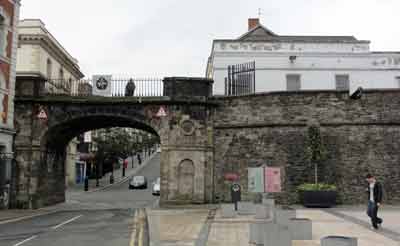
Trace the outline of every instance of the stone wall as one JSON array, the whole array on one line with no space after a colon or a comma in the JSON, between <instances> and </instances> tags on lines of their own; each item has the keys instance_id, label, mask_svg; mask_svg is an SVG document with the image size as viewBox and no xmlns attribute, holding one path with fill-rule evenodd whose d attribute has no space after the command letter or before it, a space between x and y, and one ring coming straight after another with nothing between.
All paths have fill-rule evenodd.
<instances>
[{"instance_id":1,"label":"stone wall","mask_svg":"<svg viewBox=\"0 0 400 246\"><path fill-rule=\"evenodd\" d=\"M386 203L400 203L400 195L397 191L400 186L400 118L400 90L388 91L367 91L360 100L350 100L346 92L326 91L292 92L273 93L239 97L219 97L214 100L220 105L214 113L215 168L215 184L216 196L224 200L229 200L229 182L223 180L224 173L233 171L240 173L240 182L243 187L244 199L254 199L254 194L247 194L247 167L256 167L266 164L270 166L278 166L282 168L283 193L273 195L282 202L289 203L297 202L296 186L305 182L310 182L314 181L313 168L306 160L304 149L306 139L307 123L311 121L319 122L321 126L321 133L327 149L327 158L323 166L320 170L320 181L336 184L339 190L339 201L347 204L354 203L364 203L367 198L365 191L366 184L365 176L368 171L374 173L382 183L385 191L384 199Z\"/></svg>"},{"instance_id":2,"label":"stone wall","mask_svg":"<svg viewBox=\"0 0 400 246\"><path fill-rule=\"evenodd\" d=\"M206 97L211 94L211 81L202 79L186 78L168 78L166 97L154 98L140 98L130 97L126 98L98 97L76 98L65 96L43 96L43 92L35 96L35 86L23 87L16 99L16 117L15 121L17 132L15 140L17 166L19 171L15 182L17 185L15 207L35 208L65 201L65 168L66 146L72 138L86 131L108 127L128 127L144 130L159 136L162 150L160 175L161 179L161 204L192 203L204 203L211 202L213 197L213 147L210 114L214 105L207 102ZM183 90L188 91L192 83L197 84L193 88L195 92L189 93L190 98L179 91ZM42 110L48 115L47 119L39 119L38 115ZM157 115L162 105L167 114L163 116Z\"/></svg>"}]
</instances>

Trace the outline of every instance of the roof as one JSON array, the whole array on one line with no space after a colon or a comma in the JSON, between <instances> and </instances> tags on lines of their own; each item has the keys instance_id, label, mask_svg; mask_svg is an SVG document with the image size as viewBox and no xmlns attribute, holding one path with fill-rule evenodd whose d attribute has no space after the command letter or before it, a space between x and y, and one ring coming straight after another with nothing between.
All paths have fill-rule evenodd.
<instances>
[{"instance_id":1,"label":"roof","mask_svg":"<svg viewBox=\"0 0 400 246\"><path fill-rule=\"evenodd\" d=\"M260 24L258 25L241 36L235 40L240 41L265 41L288 42L324 42L328 43L335 42L351 43L356 42L367 42L356 39L354 36L281 36L274 33L272 31Z\"/></svg>"}]
</instances>

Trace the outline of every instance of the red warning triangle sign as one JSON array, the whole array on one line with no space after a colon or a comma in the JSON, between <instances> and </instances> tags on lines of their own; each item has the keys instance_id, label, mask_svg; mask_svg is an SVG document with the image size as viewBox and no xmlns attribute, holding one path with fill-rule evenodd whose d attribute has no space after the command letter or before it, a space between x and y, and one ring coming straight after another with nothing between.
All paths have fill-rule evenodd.
<instances>
[{"instance_id":1,"label":"red warning triangle sign","mask_svg":"<svg viewBox=\"0 0 400 246\"><path fill-rule=\"evenodd\" d=\"M167 114L163 106L162 105L159 109L159 110L156 115L158 117L163 117L167 116Z\"/></svg>"},{"instance_id":2,"label":"red warning triangle sign","mask_svg":"<svg viewBox=\"0 0 400 246\"><path fill-rule=\"evenodd\" d=\"M44 111L42 108L37 116L39 119L47 119L47 115L45 111Z\"/></svg>"}]
</instances>

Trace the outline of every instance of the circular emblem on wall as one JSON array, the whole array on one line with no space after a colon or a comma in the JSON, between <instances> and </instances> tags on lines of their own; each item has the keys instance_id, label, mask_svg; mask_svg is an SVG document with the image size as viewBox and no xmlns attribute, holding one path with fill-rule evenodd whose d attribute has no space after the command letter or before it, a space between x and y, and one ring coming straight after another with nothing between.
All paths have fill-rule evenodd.
<instances>
[{"instance_id":1,"label":"circular emblem on wall","mask_svg":"<svg viewBox=\"0 0 400 246\"><path fill-rule=\"evenodd\" d=\"M181 128L184 135L193 135L193 134L195 130L195 124L190 120L186 120L181 123Z\"/></svg>"},{"instance_id":2,"label":"circular emblem on wall","mask_svg":"<svg viewBox=\"0 0 400 246\"><path fill-rule=\"evenodd\" d=\"M103 77L99 77L96 81L96 87L100 90L104 90L108 87L108 83L110 83Z\"/></svg>"}]
</instances>

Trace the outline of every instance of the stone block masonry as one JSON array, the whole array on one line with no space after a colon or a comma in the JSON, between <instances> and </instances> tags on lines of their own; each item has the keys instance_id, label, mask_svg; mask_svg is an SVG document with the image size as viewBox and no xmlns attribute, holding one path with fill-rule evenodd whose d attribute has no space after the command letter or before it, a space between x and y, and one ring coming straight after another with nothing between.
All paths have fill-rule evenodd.
<instances>
[{"instance_id":1,"label":"stone block masonry","mask_svg":"<svg viewBox=\"0 0 400 246\"><path fill-rule=\"evenodd\" d=\"M304 182L314 182L313 167L306 159L305 148L307 125L311 120L320 123L322 136L327 150L327 158L320 170L319 181L338 185L339 202L347 204L364 203L367 198L365 191L365 173L372 172L382 183L385 191L384 203L400 203L400 195L395 188L400 186L400 105L400 90L391 90L379 91L366 91L360 100L351 100L346 92L330 91L314 91L270 93L237 97L218 97L213 100L219 104L214 114L215 176L222 177L227 172L236 172L240 174L240 182L243 189L242 198L252 200L255 194L247 193L247 168L265 165L281 167L283 192L269 195L277 199L279 203L293 203L298 202L296 187ZM215 184L215 194L223 200L229 201L229 185L222 179L216 179Z\"/></svg>"}]
</instances>

